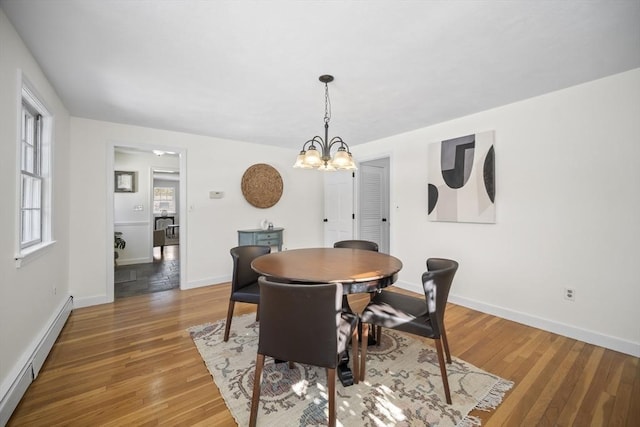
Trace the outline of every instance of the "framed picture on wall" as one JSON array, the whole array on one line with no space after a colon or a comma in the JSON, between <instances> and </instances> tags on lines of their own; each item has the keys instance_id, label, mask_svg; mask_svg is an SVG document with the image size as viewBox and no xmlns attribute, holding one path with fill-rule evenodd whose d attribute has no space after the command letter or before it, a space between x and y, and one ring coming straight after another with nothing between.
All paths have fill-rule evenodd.
<instances>
[{"instance_id":1,"label":"framed picture on wall","mask_svg":"<svg viewBox=\"0 0 640 427\"><path fill-rule=\"evenodd\" d=\"M116 192L137 192L137 172L133 171L115 171L115 183L114 187Z\"/></svg>"},{"instance_id":2,"label":"framed picture on wall","mask_svg":"<svg viewBox=\"0 0 640 427\"><path fill-rule=\"evenodd\" d=\"M459 137L430 144L428 148L428 218L432 221L466 222L479 223L496 223L495 192L495 172L494 131L486 131Z\"/></svg>"}]
</instances>

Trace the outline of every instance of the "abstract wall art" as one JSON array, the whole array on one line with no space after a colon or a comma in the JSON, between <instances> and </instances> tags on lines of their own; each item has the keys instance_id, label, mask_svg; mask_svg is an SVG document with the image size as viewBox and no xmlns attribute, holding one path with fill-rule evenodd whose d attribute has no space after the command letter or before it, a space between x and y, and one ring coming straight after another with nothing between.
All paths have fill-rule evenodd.
<instances>
[{"instance_id":1,"label":"abstract wall art","mask_svg":"<svg viewBox=\"0 0 640 427\"><path fill-rule=\"evenodd\" d=\"M428 218L432 221L464 222L483 223L495 223L495 170L494 131L487 131L430 144L428 148Z\"/></svg>"}]
</instances>

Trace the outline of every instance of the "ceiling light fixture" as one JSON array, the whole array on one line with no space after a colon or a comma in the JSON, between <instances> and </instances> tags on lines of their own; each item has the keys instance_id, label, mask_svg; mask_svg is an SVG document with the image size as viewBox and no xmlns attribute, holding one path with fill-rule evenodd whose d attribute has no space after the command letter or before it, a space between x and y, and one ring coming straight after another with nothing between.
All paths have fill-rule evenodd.
<instances>
[{"instance_id":1,"label":"ceiling light fixture","mask_svg":"<svg viewBox=\"0 0 640 427\"><path fill-rule=\"evenodd\" d=\"M334 137L329 141L328 136L329 123L331 116L331 109L329 96L328 83L334 80L334 77L330 75L323 75L318 78L325 86L325 107L324 124L325 132L324 139L319 136L315 136L304 143L293 167L295 168L316 169L324 171L347 170L353 170L357 169L348 146L340 137ZM331 149L338 144L340 144L332 158L331 154Z\"/></svg>"}]
</instances>

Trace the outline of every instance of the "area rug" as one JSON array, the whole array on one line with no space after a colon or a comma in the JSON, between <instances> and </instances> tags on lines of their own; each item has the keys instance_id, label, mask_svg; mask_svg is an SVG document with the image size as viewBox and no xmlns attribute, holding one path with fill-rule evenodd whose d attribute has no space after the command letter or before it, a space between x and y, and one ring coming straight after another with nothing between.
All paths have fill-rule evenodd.
<instances>
[{"instance_id":1,"label":"area rug","mask_svg":"<svg viewBox=\"0 0 640 427\"><path fill-rule=\"evenodd\" d=\"M345 388L338 382L336 390L337 425L349 427L356 426L480 426L480 419L468 415L473 409L490 410L498 406L513 383L481 370L461 360L453 358L453 363L447 366L453 405L446 404L436 352L434 348L405 334L383 329L381 346L370 346L367 353L367 372L365 381ZM229 342L223 342L225 320L192 327L188 330L229 409L239 426L248 426L257 347L259 323L255 322L255 313L233 318ZM297 363L291 370L287 363L274 363L273 359L267 358L264 366L258 420L258 426L314 426L327 424L326 370Z\"/></svg>"}]
</instances>

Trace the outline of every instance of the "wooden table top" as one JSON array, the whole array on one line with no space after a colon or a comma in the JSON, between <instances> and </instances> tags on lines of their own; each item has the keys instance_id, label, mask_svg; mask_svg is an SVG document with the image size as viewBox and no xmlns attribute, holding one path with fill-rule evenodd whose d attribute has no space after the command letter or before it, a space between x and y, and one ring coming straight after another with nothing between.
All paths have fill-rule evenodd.
<instances>
[{"instance_id":1,"label":"wooden table top","mask_svg":"<svg viewBox=\"0 0 640 427\"><path fill-rule=\"evenodd\" d=\"M309 248L291 250L264 255L257 258L252 262L251 266L257 273L280 280L303 283L318 283L339 282L348 287L350 293L361 292L370 292L376 289L390 285L397 280L397 273L402 269L402 262L393 256L372 251L344 248Z\"/></svg>"}]
</instances>

